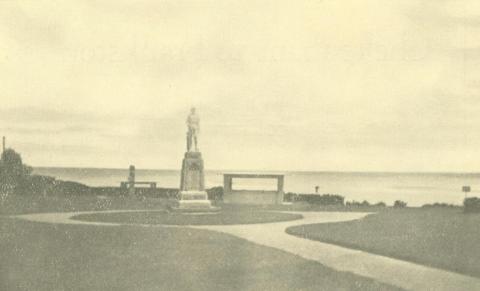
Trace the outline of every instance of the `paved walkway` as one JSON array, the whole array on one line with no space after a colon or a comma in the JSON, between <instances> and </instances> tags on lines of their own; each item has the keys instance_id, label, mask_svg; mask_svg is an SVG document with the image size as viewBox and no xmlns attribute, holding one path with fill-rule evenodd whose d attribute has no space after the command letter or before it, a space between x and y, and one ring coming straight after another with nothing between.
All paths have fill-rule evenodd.
<instances>
[{"instance_id":1,"label":"paved walkway","mask_svg":"<svg viewBox=\"0 0 480 291\"><path fill-rule=\"evenodd\" d=\"M304 239L287 234L284 229L291 226L305 224L348 221L362 218L369 213L336 212L295 212L303 215L304 219L284 222L242 225L189 226L193 228L221 232L242 238L257 244L282 250L319 263L337 270L349 272L406 289L413 290L480 290L480 279L395 259L315 241ZM118 223L90 222L70 219L74 215L104 212L137 212L138 210L114 210L110 211L99 211L56 213L49 213L18 215L13 217L31 221L51 223L80 224L114 226L123 225ZM138 226L153 226L144 224L138 224Z\"/></svg>"}]
</instances>

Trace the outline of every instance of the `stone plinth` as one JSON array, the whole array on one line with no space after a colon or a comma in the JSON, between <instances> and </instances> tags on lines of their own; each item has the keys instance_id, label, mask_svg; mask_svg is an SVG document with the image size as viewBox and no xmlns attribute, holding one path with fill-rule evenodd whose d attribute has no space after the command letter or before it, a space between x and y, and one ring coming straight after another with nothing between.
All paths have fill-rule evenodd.
<instances>
[{"instance_id":1,"label":"stone plinth","mask_svg":"<svg viewBox=\"0 0 480 291\"><path fill-rule=\"evenodd\" d=\"M207 194L205 191L181 191L179 194L179 198L176 202L176 204L173 210L190 212L203 211L215 211L220 209L212 206Z\"/></svg>"},{"instance_id":2,"label":"stone plinth","mask_svg":"<svg viewBox=\"0 0 480 291\"><path fill-rule=\"evenodd\" d=\"M172 209L182 211L215 211L219 209L212 206L204 186L204 169L203 160L200 152L194 152L190 151L185 153L182 165L180 189L177 201Z\"/></svg>"},{"instance_id":3,"label":"stone plinth","mask_svg":"<svg viewBox=\"0 0 480 291\"><path fill-rule=\"evenodd\" d=\"M186 152L183 160L182 167L181 176L180 191L204 191L204 166L202 157L200 152Z\"/></svg>"}]
</instances>

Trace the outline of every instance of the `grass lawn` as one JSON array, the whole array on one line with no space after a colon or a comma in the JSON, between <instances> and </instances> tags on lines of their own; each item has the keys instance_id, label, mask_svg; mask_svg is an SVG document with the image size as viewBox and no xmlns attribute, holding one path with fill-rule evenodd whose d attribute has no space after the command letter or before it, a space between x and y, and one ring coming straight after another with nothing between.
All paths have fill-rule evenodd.
<instances>
[{"instance_id":1,"label":"grass lawn","mask_svg":"<svg viewBox=\"0 0 480 291\"><path fill-rule=\"evenodd\" d=\"M292 227L287 229L287 233L311 239L344 246L391 257L470 275L480 277L480 214L464 214L460 208L441 208L439 209L405 209L399 210L393 209L369 216L361 220L340 223L318 224Z\"/></svg>"},{"instance_id":2,"label":"grass lawn","mask_svg":"<svg viewBox=\"0 0 480 291\"><path fill-rule=\"evenodd\" d=\"M88 221L95 221L119 223L142 224L186 225L220 225L243 224L261 223L283 221L293 220L303 218L298 214L293 214L273 212L262 211L254 209L230 209L222 210L218 213L204 214L192 214L170 213L162 211L150 212L116 213L83 214L72 217L74 219Z\"/></svg>"},{"instance_id":3,"label":"grass lawn","mask_svg":"<svg viewBox=\"0 0 480 291\"><path fill-rule=\"evenodd\" d=\"M0 200L0 215L6 215L30 213L51 212L61 212L78 211L99 210L122 209L164 209L168 203L167 199L149 198L143 200L135 198L125 197L113 197L99 198L96 196L69 196L65 197L59 196L52 196L44 197L37 195L11 195L4 200Z\"/></svg>"},{"instance_id":4,"label":"grass lawn","mask_svg":"<svg viewBox=\"0 0 480 291\"><path fill-rule=\"evenodd\" d=\"M395 290L394 287L348 273L335 271L318 263L306 260L289 253L262 246L228 235L202 230L183 228L147 228L131 226L110 227L106 226L62 225L30 222L0 216L0 290L189 290ZM165 205L165 201L112 200L105 205L99 204L97 199L88 198L33 200L23 198L3 204L2 214L103 209L128 209L157 208Z\"/></svg>"}]
</instances>

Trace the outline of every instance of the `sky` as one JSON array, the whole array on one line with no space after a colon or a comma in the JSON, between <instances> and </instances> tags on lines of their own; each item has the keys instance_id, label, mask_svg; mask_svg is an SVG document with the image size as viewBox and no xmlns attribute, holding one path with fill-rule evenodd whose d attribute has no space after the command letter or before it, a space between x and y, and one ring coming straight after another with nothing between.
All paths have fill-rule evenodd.
<instances>
[{"instance_id":1,"label":"sky","mask_svg":"<svg viewBox=\"0 0 480 291\"><path fill-rule=\"evenodd\" d=\"M25 162L34 166L126 168L132 163L138 168L179 169L185 149L186 120L190 107L195 106L201 118L200 148L207 169L338 171L480 172L480 2L475 0L417 0L229 1L125 1L86 1L0 0L0 135L7 135L7 145L20 152Z\"/></svg>"}]
</instances>

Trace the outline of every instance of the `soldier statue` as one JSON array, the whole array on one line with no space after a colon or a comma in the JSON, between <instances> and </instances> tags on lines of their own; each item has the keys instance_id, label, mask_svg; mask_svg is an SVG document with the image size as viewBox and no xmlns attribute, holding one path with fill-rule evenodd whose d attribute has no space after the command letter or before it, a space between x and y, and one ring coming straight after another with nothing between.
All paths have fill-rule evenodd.
<instances>
[{"instance_id":1,"label":"soldier statue","mask_svg":"<svg viewBox=\"0 0 480 291\"><path fill-rule=\"evenodd\" d=\"M198 152L198 145L197 147L198 140L198 136L200 129L200 124L199 126L200 121L199 117L196 113L196 109L192 107L189 115L187 119L188 132L187 133L187 151L194 151ZM192 150L192 144L194 144L194 148Z\"/></svg>"}]
</instances>

